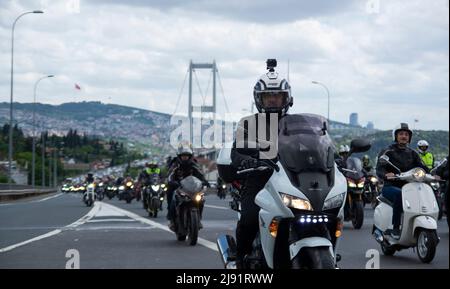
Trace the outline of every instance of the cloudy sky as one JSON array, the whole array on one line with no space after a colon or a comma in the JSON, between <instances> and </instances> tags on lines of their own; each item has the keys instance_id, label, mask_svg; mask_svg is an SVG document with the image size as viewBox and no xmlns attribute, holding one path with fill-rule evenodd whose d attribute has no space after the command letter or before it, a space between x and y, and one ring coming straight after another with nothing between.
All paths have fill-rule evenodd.
<instances>
[{"instance_id":1,"label":"cloudy sky","mask_svg":"<svg viewBox=\"0 0 450 289\"><path fill-rule=\"evenodd\" d=\"M46 13L26 15L17 22L15 33L15 78L14 101L32 102L34 82L44 74L56 74L55 78L41 81L38 91L38 102L57 104L73 101L93 100L170 113L183 113L187 111L188 86L183 84L190 60L203 63L216 61L219 69L218 101L219 113L232 112L244 113L251 108L253 87L258 77L265 72L265 59L278 58L278 71L287 77L288 66L294 101L292 112L307 112L327 115L327 96L325 88L310 82L319 81L329 88L331 101L330 118L347 123L351 112L358 112L360 125L372 120L379 129L390 129L401 121L412 122L417 119L416 128L449 130L449 0L362 0L356 1L256 0L150 1L138 0L22 0L0 0L0 101L9 102L11 42L11 26L17 16L26 11L40 9ZM196 105L210 102L212 87L210 71L198 70L194 76L193 91ZM74 90L74 82L81 86L81 91Z\"/></svg>"}]
</instances>

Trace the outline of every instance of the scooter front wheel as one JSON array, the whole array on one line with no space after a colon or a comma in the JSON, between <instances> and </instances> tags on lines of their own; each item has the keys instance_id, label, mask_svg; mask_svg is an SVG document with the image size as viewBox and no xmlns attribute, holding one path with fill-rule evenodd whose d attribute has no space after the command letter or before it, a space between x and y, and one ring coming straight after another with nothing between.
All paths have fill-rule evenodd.
<instances>
[{"instance_id":1,"label":"scooter front wheel","mask_svg":"<svg viewBox=\"0 0 450 289\"><path fill-rule=\"evenodd\" d=\"M419 231L417 239L417 253L420 260L424 263L430 263L434 258L436 252L437 240L436 232L433 230L423 230L423 229Z\"/></svg>"}]
</instances>

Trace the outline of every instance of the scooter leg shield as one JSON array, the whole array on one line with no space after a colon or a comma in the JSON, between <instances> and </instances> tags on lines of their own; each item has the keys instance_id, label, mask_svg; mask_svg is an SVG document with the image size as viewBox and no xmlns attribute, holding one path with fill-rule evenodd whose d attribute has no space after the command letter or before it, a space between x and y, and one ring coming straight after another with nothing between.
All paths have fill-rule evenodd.
<instances>
[{"instance_id":1,"label":"scooter leg shield","mask_svg":"<svg viewBox=\"0 0 450 289\"><path fill-rule=\"evenodd\" d=\"M413 224L413 232L415 232L416 228L420 227L421 228L432 230L436 230L437 228L437 223L435 219L429 216L419 216L415 218Z\"/></svg>"},{"instance_id":2,"label":"scooter leg shield","mask_svg":"<svg viewBox=\"0 0 450 289\"><path fill-rule=\"evenodd\" d=\"M334 258L333 246L331 242L328 239L320 237L309 237L297 241L293 243L289 246L291 261L300 252L302 248L307 247L329 247L331 253Z\"/></svg>"}]
</instances>

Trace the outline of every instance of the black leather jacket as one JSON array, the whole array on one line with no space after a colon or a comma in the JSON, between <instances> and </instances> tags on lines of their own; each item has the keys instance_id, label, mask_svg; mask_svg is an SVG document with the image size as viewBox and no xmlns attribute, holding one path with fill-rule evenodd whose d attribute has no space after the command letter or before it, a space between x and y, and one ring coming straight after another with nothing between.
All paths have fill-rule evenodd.
<instances>
[{"instance_id":1,"label":"black leather jacket","mask_svg":"<svg viewBox=\"0 0 450 289\"><path fill-rule=\"evenodd\" d=\"M172 165L169 170L169 176L168 178L170 182L174 182L177 183L181 181L183 179L189 176L194 176L200 180L205 184L209 184L205 178L201 172L201 171L197 163L192 160L186 163L182 163L178 158L172 163Z\"/></svg>"},{"instance_id":2,"label":"black leather jacket","mask_svg":"<svg viewBox=\"0 0 450 289\"><path fill-rule=\"evenodd\" d=\"M424 165L420 157L416 151L408 147L401 148L396 142L379 153L378 158L385 153L389 157L389 161L396 166L403 172L410 170L416 167L423 168L428 174L429 169ZM393 186L401 188L407 182L398 180L387 180L385 176L387 173L391 173L398 174L399 172L389 164L383 164L379 160L377 163L376 172L378 177L384 180L384 186Z\"/></svg>"},{"instance_id":3,"label":"black leather jacket","mask_svg":"<svg viewBox=\"0 0 450 289\"><path fill-rule=\"evenodd\" d=\"M234 166L238 170L243 160L251 158L258 159L259 151L258 149L254 148L237 148L236 145L236 141L235 139L231 152L231 157L233 168ZM266 113L266 138L269 136L270 132L270 127L269 123L270 119L270 115ZM256 138L258 138L258 114L255 114L254 116L256 120ZM278 161L278 158L275 158L271 161L275 163ZM281 119L284 115L283 116L279 116L278 121L282 120Z\"/></svg>"}]
</instances>

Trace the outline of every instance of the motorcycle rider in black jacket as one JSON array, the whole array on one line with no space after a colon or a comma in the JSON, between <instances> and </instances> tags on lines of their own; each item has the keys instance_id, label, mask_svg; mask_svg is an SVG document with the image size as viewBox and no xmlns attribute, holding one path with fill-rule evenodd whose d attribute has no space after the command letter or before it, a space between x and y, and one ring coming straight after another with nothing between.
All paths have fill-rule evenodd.
<instances>
[{"instance_id":1,"label":"motorcycle rider in black jacket","mask_svg":"<svg viewBox=\"0 0 450 289\"><path fill-rule=\"evenodd\" d=\"M249 127L246 132L244 119L255 121L255 130L256 142L262 141L266 144L261 143L261 147L267 147L267 140L272 139L269 135L272 132L270 122L274 119L279 121L287 112L289 108L293 104L293 100L289 83L275 72L276 60L267 60L267 66L268 72L260 77L254 88L254 97L255 105L260 113L241 120L237 130L241 129L244 140L235 139L231 153L232 165L237 170L241 170L259 167L263 162L271 164L277 163L277 156L265 161L259 159L260 149L252 149L245 146L246 140L253 141L247 137L252 134ZM238 269L243 268L243 262L245 255L250 254L252 250L252 243L255 238L258 231L258 218L259 208L255 203L256 194L263 188L273 173L273 168L262 171L254 171L246 175L242 181L241 198L241 217L237 224L236 233L236 241L237 247L236 254L236 265ZM265 121L266 129L266 139L258 135L260 121ZM278 121L275 126L274 134L278 134ZM276 118L271 118L271 116L276 115Z\"/></svg>"},{"instance_id":2,"label":"motorcycle rider in black jacket","mask_svg":"<svg viewBox=\"0 0 450 289\"><path fill-rule=\"evenodd\" d=\"M180 181L187 177L192 175L197 178L203 182L204 186L210 187L208 182L202 174L198 165L193 159L193 152L191 147L187 144L183 144L178 148L177 159L173 160L170 168L168 174L168 188L167 193L168 211L167 218L169 221L169 226L173 231L174 225L173 221L175 216L175 209L174 194L175 190L179 187ZM200 218L202 217L203 205L200 208ZM202 227L201 221L199 226Z\"/></svg>"}]
</instances>

